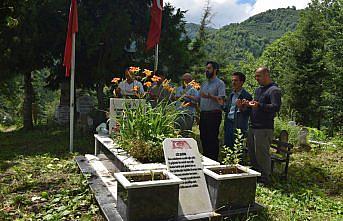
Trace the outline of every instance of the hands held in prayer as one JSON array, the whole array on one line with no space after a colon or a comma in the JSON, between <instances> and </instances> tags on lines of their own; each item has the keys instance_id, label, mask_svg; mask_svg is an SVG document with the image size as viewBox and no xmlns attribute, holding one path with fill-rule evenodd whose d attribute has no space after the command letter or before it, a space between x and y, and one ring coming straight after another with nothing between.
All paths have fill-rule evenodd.
<instances>
[{"instance_id":1,"label":"hands held in prayer","mask_svg":"<svg viewBox=\"0 0 343 221\"><path fill-rule=\"evenodd\" d=\"M209 93L207 94L203 92L201 92L201 97L204 98L210 98L210 94Z\"/></svg>"},{"instance_id":2,"label":"hands held in prayer","mask_svg":"<svg viewBox=\"0 0 343 221\"><path fill-rule=\"evenodd\" d=\"M259 102L257 101L252 101L248 102L248 105L254 109L257 109L259 106Z\"/></svg>"},{"instance_id":3,"label":"hands held in prayer","mask_svg":"<svg viewBox=\"0 0 343 221\"><path fill-rule=\"evenodd\" d=\"M240 99L237 99L236 102L236 106L240 109L242 109L247 106L244 105L244 102L245 98L244 100Z\"/></svg>"},{"instance_id":4,"label":"hands held in prayer","mask_svg":"<svg viewBox=\"0 0 343 221\"><path fill-rule=\"evenodd\" d=\"M201 97L211 99L217 102L218 104L223 105L224 105L224 99L220 97L211 95L212 94L208 93L207 94L203 92L201 92Z\"/></svg>"},{"instance_id":5,"label":"hands held in prayer","mask_svg":"<svg viewBox=\"0 0 343 221\"><path fill-rule=\"evenodd\" d=\"M259 107L259 102L257 101L250 101L245 99L241 100L243 99L237 99L236 104L239 109L243 109L249 107L253 108L255 109Z\"/></svg>"}]
</instances>

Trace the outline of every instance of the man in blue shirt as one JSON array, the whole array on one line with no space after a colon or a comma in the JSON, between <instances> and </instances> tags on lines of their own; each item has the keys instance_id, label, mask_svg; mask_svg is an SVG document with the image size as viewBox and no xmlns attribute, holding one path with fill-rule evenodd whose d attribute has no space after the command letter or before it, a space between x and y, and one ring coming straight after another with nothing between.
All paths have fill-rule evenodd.
<instances>
[{"instance_id":1,"label":"man in blue shirt","mask_svg":"<svg viewBox=\"0 0 343 221\"><path fill-rule=\"evenodd\" d=\"M234 72L231 77L232 87L232 91L228 98L228 102L224 109L226 113L225 115L224 130L224 144L229 147L234 147L235 135L236 129L240 129L245 137L248 129L248 122L251 109L250 109L243 105L243 101L248 100L246 101L251 101L252 97L243 87L246 78L244 74L240 72Z\"/></svg>"},{"instance_id":2,"label":"man in blue shirt","mask_svg":"<svg viewBox=\"0 0 343 221\"><path fill-rule=\"evenodd\" d=\"M219 152L219 139L218 141L219 129L222 118L222 105L224 104L225 92L225 85L223 81L216 77L219 72L219 67L218 63L212 61L208 61L206 65L206 76L207 80L201 85L200 94L198 98L200 102L200 123L199 127L200 131L200 137L203 151L203 155L217 161Z\"/></svg>"},{"instance_id":3,"label":"man in blue shirt","mask_svg":"<svg viewBox=\"0 0 343 221\"><path fill-rule=\"evenodd\" d=\"M190 97L198 97L198 91L190 84L192 81L192 75L188 73L185 73L182 77L182 86L181 86L177 88L175 97L177 100L176 104L178 109L182 111L182 112L178 119L177 118L176 127L180 129L183 137L187 137L192 128L194 120L194 116L196 111L197 102L189 98Z\"/></svg>"}]
</instances>

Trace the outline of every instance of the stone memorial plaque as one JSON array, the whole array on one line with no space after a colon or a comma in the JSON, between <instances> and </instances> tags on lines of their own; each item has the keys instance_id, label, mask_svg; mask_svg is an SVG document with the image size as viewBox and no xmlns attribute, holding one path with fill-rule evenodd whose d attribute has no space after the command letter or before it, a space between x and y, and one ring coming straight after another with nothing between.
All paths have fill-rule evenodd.
<instances>
[{"instance_id":1,"label":"stone memorial plaque","mask_svg":"<svg viewBox=\"0 0 343 221\"><path fill-rule=\"evenodd\" d=\"M82 114L87 114L91 112L93 110L94 106L94 102L92 97L88 95L84 95L77 98L76 103L76 108L77 112L81 113Z\"/></svg>"},{"instance_id":2,"label":"stone memorial plaque","mask_svg":"<svg viewBox=\"0 0 343 221\"><path fill-rule=\"evenodd\" d=\"M192 215L202 213L207 213L212 212L212 208L211 204L201 161L200 155L196 141L192 138L169 138L164 140L163 145L164 154L168 171L180 178L184 182L180 184L179 201L179 215Z\"/></svg>"}]
</instances>

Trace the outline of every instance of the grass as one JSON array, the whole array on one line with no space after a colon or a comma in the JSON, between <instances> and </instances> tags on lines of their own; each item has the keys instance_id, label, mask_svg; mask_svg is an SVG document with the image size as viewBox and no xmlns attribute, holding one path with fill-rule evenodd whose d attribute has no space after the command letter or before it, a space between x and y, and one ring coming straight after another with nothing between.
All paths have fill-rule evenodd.
<instances>
[{"instance_id":1,"label":"grass","mask_svg":"<svg viewBox=\"0 0 343 221\"><path fill-rule=\"evenodd\" d=\"M254 220L278 220L282 221L291 220L338 220L343 220L343 182L342 178L343 170L342 158L343 159L342 149L328 149L326 150L313 150L309 152L298 152L292 155L288 182L275 179L273 184L270 188L259 187L257 190L257 201L267 206L267 210L259 217L254 217Z\"/></svg>"},{"instance_id":2,"label":"grass","mask_svg":"<svg viewBox=\"0 0 343 221\"><path fill-rule=\"evenodd\" d=\"M55 127L42 126L29 133L12 127L10 131L0 133L0 220L103 220L96 204L84 178L79 174L78 169L73 159L76 154L68 154L68 133L65 127ZM272 187L257 186L257 202L264 204L267 208L259 214L243 219L254 220L278 220L282 221L293 220L343 220L343 183L342 179L343 169L343 157L342 146L335 148L317 149L307 152L297 151L292 156L288 182L280 180L275 175ZM93 153L93 139L91 135L85 136L76 133L75 149L82 153Z\"/></svg>"},{"instance_id":3,"label":"grass","mask_svg":"<svg viewBox=\"0 0 343 221\"><path fill-rule=\"evenodd\" d=\"M43 126L29 132L26 132L20 129L16 130L13 128L7 132L0 132L0 220L103 220L100 214L97 206L89 189L86 181L79 172L76 164L73 159L77 154L68 154L68 133L65 127L51 127ZM93 141L90 136L83 136L76 134L75 147L77 152L92 152Z\"/></svg>"}]
</instances>

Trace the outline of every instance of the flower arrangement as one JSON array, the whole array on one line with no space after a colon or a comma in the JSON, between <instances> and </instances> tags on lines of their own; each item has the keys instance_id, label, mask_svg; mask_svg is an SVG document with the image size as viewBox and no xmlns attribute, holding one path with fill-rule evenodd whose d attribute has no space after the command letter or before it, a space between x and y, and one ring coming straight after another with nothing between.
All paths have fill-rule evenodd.
<instances>
[{"instance_id":1,"label":"flower arrangement","mask_svg":"<svg viewBox=\"0 0 343 221\"><path fill-rule=\"evenodd\" d=\"M138 76L144 75L140 82L145 86L148 88L152 88L151 87L162 79L158 75L153 75L153 71L146 69L144 69L141 73L141 68L132 66L130 67L129 67L128 71L131 76L134 76L134 80ZM162 83L163 89L164 89L170 93L174 93L175 89L174 87L170 86L170 80L165 79ZM138 94L139 90L139 86L133 86L132 90L135 92L136 97L141 98L142 98L148 93L146 93L142 95ZM123 79L115 77L111 81L112 84L118 85ZM118 95L114 89L113 93L115 97L118 97Z\"/></svg>"},{"instance_id":2,"label":"flower arrangement","mask_svg":"<svg viewBox=\"0 0 343 221\"><path fill-rule=\"evenodd\" d=\"M128 107L124 108L123 118L118 119L119 128L120 128L115 137L116 142L131 155L141 162L143 163L154 162L164 162L162 143L165 138L180 136L180 131L175 126L176 119L182 114L182 111L177 108L176 103L179 100L170 99L166 102L157 102L156 106L149 103L140 103L136 110ZM175 88L170 85L171 80L166 79L161 83L161 77L153 74L153 72L147 69L143 69L143 71L138 67L130 67L128 71L135 76L144 76L140 82L150 90L155 86L161 87L166 91L172 95L175 93ZM143 99L150 99L150 92L145 92L142 96L137 93L137 97ZM111 82L118 85L122 79L118 78L113 78ZM188 84L198 89L200 87L198 83L194 81ZM134 86L133 90L137 92L139 90L138 86Z\"/></svg>"}]
</instances>

